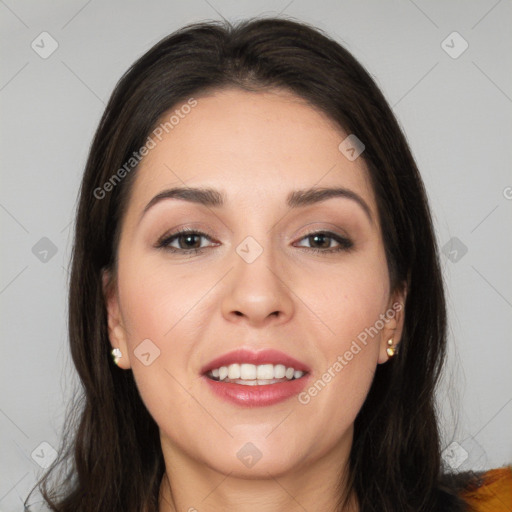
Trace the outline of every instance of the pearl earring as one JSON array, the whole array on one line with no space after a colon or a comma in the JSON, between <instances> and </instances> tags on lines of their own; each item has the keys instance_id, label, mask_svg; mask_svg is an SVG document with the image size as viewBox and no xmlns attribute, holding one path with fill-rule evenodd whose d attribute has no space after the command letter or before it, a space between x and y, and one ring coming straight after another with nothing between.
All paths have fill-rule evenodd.
<instances>
[{"instance_id":1,"label":"pearl earring","mask_svg":"<svg viewBox=\"0 0 512 512\"><path fill-rule=\"evenodd\" d=\"M393 347L393 339L389 339L387 343L388 346L386 350L387 354L389 357L393 357L395 355L396 349L397 348Z\"/></svg>"},{"instance_id":2,"label":"pearl earring","mask_svg":"<svg viewBox=\"0 0 512 512\"><path fill-rule=\"evenodd\" d=\"M119 360L122 356L121 350L118 348L114 348L113 350L112 348L111 354L113 358L114 363L118 366Z\"/></svg>"}]
</instances>

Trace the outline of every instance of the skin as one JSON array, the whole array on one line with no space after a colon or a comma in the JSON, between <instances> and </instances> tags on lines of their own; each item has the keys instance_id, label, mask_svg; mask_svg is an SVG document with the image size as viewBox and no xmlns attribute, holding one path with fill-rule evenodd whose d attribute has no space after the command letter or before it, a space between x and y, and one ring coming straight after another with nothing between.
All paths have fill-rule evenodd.
<instances>
[{"instance_id":1,"label":"skin","mask_svg":"<svg viewBox=\"0 0 512 512\"><path fill-rule=\"evenodd\" d=\"M403 313L397 313L309 403L301 404L296 397L271 406L243 408L214 396L199 374L202 365L237 347L278 349L311 366L310 384L318 380L365 328L369 327L397 301L403 304L405 296L390 291L388 271L374 195L362 157L350 162L337 147L347 135L324 114L285 90L256 93L226 89L197 97L198 105L147 154L139 168L122 224L116 280L105 272L104 283L111 345L122 350L119 367L133 372L141 397L159 427L167 474L162 481L160 511L334 511L338 478L345 471L352 442L354 420L365 399L378 364L387 363L386 342L390 337L398 345L403 327ZM355 200L338 197L293 210L284 204L289 191L311 187L346 187L359 195L369 206L373 223ZM224 192L227 203L221 207L207 207L179 199L166 199L151 207L140 220L144 207L157 193L175 186L215 188ZM186 226L206 232L212 239L197 236L191 243L204 248L202 254L177 254L155 247L160 237ZM331 253L313 252L341 246L332 238L314 242L307 234L329 231L351 239L354 248ZM249 264L237 254L236 247L249 235L263 248L262 254ZM146 367L133 352L147 338L160 350L160 355ZM261 459L249 469L237 457L237 452L249 441L261 452ZM183 237L169 243L179 250L188 247ZM348 510L359 510L355 496Z\"/></svg>"}]
</instances>

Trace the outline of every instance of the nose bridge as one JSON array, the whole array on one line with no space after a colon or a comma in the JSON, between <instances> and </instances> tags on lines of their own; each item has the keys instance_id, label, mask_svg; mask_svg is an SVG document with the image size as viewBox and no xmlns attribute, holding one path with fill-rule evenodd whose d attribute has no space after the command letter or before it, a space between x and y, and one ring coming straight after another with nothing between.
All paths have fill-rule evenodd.
<instances>
[{"instance_id":1,"label":"nose bridge","mask_svg":"<svg viewBox=\"0 0 512 512\"><path fill-rule=\"evenodd\" d=\"M270 286L274 287L276 278L276 248L272 242L270 236L264 235L259 236L259 241L254 237L250 235L242 240L237 246L235 251L237 256L235 259L235 271L239 279L246 279L253 284L253 290L261 289L262 292ZM263 236L265 237L262 241Z\"/></svg>"},{"instance_id":2,"label":"nose bridge","mask_svg":"<svg viewBox=\"0 0 512 512\"><path fill-rule=\"evenodd\" d=\"M285 284L284 276L280 276L279 249L272 241L270 232L260 230L258 236L259 240L254 236L248 235L235 247L234 262L234 268L231 274L231 283L224 299L223 310L224 315L231 316L244 316L252 323L262 322L270 316L276 316L282 318L291 315L293 305L289 290Z\"/></svg>"}]
</instances>

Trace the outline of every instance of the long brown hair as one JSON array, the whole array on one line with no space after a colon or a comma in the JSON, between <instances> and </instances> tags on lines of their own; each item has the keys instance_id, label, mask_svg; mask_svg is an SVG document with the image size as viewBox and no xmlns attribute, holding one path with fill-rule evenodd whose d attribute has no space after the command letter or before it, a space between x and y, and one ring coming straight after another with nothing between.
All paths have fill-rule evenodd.
<instances>
[{"instance_id":1,"label":"long brown hair","mask_svg":"<svg viewBox=\"0 0 512 512\"><path fill-rule=\"evenodd\" d=\"M126 169L113 187L103 187L142 146L165 112L196 95L229 86L254 91L285 87L325 113L346 132L355 134L366 145L362 156L368 168L377 203L392 291L406 285L405 324L398 354L386 364L379 365L367 398L356 419L347 493L339 487L339 511L352 490L356 492L362 512L459 510L459 500L441 481L440 440L434 394L446 352L446 316L444 292L435 236L424 186L408 144L388 104L368 72L340 44L310 25L283 18L259 18L236 23L207 22L189 25L163 39L132 65L116 85L94 137L81 186L76 219L69 294L69 337L72 357L83 388L70 409L59 457L38 485L51 510L62 512L157 512L160 484L165 470L158 427L144 406L130 371L119 370L111 360L101 276L104 269L115 270L120 226L138 165Z\"/></svg>"}]
</instances>

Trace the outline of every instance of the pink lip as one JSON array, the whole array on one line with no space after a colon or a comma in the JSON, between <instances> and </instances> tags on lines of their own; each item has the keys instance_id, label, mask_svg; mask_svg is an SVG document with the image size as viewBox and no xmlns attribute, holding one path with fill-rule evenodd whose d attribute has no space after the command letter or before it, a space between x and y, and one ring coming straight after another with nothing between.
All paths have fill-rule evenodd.
<instances>
[{"instance_id":1,"label":"pink lip","mask_svg":"<svg viewBox=\"0 0 512 512\"><path fill-rule=\"evenodd\" d=\"M205 374L213 369L237 363L247 363L256 365L269 364L282 364L287 367L292 367L305 373L309 373L311 368L294 358L280 351L272 349L267 349L256 352L251 351L247 349L241 348L225 354L213 360L204 366L201 370L201 374Z\"/></svg>"},{"instance_id":2,"label":"pink lip","mask_svg":"<svg viewBox=\"0 0 512 512\"><path fill-rule=\"evenodd\" d=\"M295 395L299 394L305 387L309 379L310 375L306 374L302 378L280 383L265 385L259 385L251 386L212 380L205 375L201 376L214 393L221 398L237 405L245 407L268 406L284 401Z\"/></svg>"},{"instance_id":3,"label":"pink lip","mask_svg":"<svg viewBox=\"0 0 512 512\"><path fill-rule=\"evenodd\" d=\"M237 405L248 407L273 405L300 393L304 388L309 380L310 369L307 365L280 351L272 349L267 349L256 352L241 348L225 354L213 360L204 366L201 371L203 379L214 393L221 398ZM301 378L274 384L250 386L213 380L207 377L207 373L213 369L231 365L235 363L241 364L245 363L258 365L267 364L281 364L301 371L305 374Z\"/></svg>"}]
</instances>

